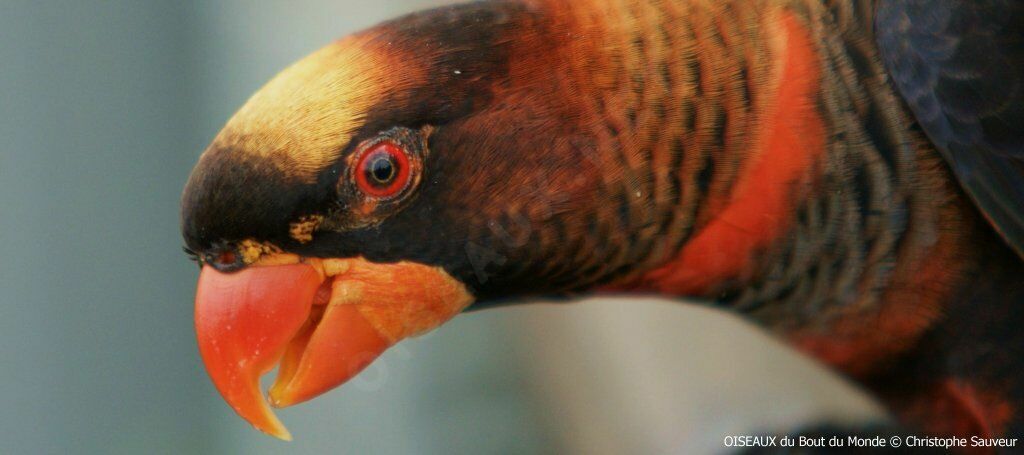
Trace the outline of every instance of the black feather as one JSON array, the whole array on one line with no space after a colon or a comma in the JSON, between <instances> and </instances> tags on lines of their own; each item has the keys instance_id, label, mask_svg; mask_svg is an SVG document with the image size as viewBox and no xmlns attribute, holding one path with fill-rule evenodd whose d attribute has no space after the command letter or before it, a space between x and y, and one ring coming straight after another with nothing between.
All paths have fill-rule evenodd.
<instances>
[{"instance_id":1,"label":"black feather","mask_svg":"<svg viewBox=\"0 0 1024 455\"><path fill-rule=\"evenodd\" d=\"M1024 2L1016 0L892 0L879 3L875 24L880 52L895 85L929 137L939 149L964 187L994 226L1019 253L1024 257Z\"/></svg>"}]
</instances>

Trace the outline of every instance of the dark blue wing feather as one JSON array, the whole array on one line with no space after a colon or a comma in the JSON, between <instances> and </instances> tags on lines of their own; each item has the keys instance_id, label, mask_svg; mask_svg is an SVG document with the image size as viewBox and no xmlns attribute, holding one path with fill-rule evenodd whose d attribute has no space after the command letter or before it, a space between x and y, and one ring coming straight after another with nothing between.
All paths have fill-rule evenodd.
<instances>
[{"instance_id":1,"label":"dark blue wing feather","mask_svg":"<svg viewBox=\"0 0 1024 455\"><path fill-rule=\"evenodd\" d=\"M875 18L876 36L882 57L894 83L924 130L946 159L964 188L1003 237L1024 257L1024 0L879 0Z\"/></svg>"}]
</instances>

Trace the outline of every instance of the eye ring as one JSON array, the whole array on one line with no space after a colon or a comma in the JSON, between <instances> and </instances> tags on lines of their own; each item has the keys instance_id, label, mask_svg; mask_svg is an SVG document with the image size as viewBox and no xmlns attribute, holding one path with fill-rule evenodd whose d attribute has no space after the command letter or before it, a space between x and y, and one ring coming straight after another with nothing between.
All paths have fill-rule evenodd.
<instances>
[{"instance_id":1,"label":"eye ring","mask_svg":"<svg viewBox=\"0 0 1024 455\"><path fill-rule=\"evenodd\" d=\"M400 194L408 185L411 179L410 161L406 152L398 145L387 141L383 141L372 146L360 155L353 170L356 184L359 190L369 196L376 198L391 198Z\"/></svg>"}]
</instances>

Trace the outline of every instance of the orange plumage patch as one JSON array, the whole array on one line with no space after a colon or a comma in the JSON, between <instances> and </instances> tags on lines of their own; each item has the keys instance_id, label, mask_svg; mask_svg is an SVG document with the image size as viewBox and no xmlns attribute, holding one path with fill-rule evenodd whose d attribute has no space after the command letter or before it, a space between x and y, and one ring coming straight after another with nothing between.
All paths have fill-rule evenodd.
<instances>
[{"instance_id":1,"label":"orange plumage patch","mask_svg":"<svg viewBox=\"0 0 1024 455\"><path fill-rule=\"evenodd\" d=\"M668 263L642 277L642 287L677 295L701 295L710 291L715 284L738 276L750 266L752 256L785 232L790 223L793 203L793 188L810 179L809 169L826 148L824 123L815 107L815 98L819 90L820 68L809 33L791 13L782 13L772 45L779 58L774 92L762 95L765 102L759 129L755 136L756 147L745 162L738 182L727 205Z\"/></svg>"}]
</instances>

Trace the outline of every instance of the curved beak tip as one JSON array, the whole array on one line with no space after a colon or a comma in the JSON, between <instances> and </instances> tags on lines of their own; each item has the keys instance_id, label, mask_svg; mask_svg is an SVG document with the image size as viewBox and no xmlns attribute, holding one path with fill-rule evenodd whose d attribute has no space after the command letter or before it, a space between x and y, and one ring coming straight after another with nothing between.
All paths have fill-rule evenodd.
<instances>
[{"instance_id":1,"label":"curved beak tip","mask_svg":"<svg viewBox=\"0 0 1024 455\"><path fill-rule=\"evenodd\" d=\"M280 440L289 442L293 440L293 437L289 430L281 424L276 428L265 430L260 430Z\"/></svg>"},{"instance_id":2,"label":"curved beak tip","mask_svg":"<svg viewBox=\"0 0 1024 455\"><path fill-rule=\"evenodd\" d=\"M213 383L227 403L242 417L259 430L282 440L292 440L292 435L270 409L289 406L306 401L340 385L360 372L396 341L412 333L436 327L465 308L473 300L462 285L441 270L411 263L403 265L380 265L362 261L359 267L348 271L344 283L327 276L322 270L304 262L281 265L254 266L229 274L204 266L200 274L195 303L195 327L200 354ZM259 379L276 366L278 370L277 378L266 396L261 392ZM334 291L340 285L359 283L360 292Z\"/></svg>"},{"instance_id":3,"label":"curved beak tip","mask_svg":"<svg viewBox=\"0 0 1024 455\"><path fill-rule=\"evenodd\" d=\"M230 274L222 273L210 267L204 267L201 271L196 295L195 316L196 335L201 357L214 384L222 396L235 411L258 429L281 439L290 440L292 436L273 413L260 391L259 377L274 367L289 342L307 321L315 293L322 280L316 269L303 264L275 267L257 267Z\"/></svg>"},{"instance_id":4,"label":"curved beak tip","mask_svg":"<svg viewBox=\"0 0 1024 455\"><path fill-rule=\"evenodd\" d=\"M260 431L283 441L292 441L293 437L291 433L270 409L264 404L265 409L258 416L242 414L237 408L235 410L255 428Z\"/></svg>"}]
</instances>

